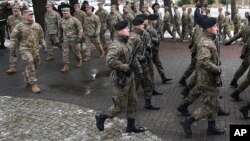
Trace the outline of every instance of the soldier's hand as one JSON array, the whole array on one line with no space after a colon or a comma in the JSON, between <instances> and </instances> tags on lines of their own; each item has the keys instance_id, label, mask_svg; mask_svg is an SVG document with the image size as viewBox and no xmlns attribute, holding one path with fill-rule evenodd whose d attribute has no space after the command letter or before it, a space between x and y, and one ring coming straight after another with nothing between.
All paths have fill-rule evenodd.
<instances>
[{"instance_id":1,"label":"soldier's hand","mask_svg":"<svg viewBox=\"0 0 250 141\"><path fill-rule=\"evenodd\" d=\"M224 44L226 46L232 45L231 44L232 42L229 41Z\"/></svg>"},{"instance_id":2,"label":"soldier's hand","mask_svg":"<svg viewBox=\"0 0 250 141\"><path fill-rule=\"evenodd\" d=\"M17 55L16 56L16 51L15 50L11 50L10 53L12 57L16 57Z\"/></svg>"},{"instance_id":3,"label":"soldier's hand","mask_svg":"<svg viewBox=\"0 0 250 141\"><path fill-rule=\"evenodd\" d=\"M44 45L42 45L42 49L44 55L45 54L48 52L46 46Z\"/></svg>"},{"instance_id":4,"label":"soldier's hand","mask_svg":"<svg viewBox=\"0 0 250 141\"><path fill-rule=\"evenodd\" d=\"M77 43L81 43L82 41L82 37L78 36L80 37L77 37L76 42Z\"/></svg>"}]
</instances>

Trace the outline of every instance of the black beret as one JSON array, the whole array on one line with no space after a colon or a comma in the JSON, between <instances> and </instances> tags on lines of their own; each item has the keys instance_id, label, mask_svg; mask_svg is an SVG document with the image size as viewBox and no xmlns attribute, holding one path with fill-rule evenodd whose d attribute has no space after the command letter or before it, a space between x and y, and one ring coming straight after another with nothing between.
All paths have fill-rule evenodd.
<instances>
[{"instance_id":1,"label":"black beret","mask_svg":"<svg viewBox=\"0 0 250 141\"><path fill-rule=\"evenodd\" d=\"M208 16L206 15L201 15L197 16L197 17L196 21L199 26L200 26L203 21L204 20L208 18Z\"/></svg>"},{"instance_id":2,"label":"black beret","mask_svg":"<svg viewBox=\"0 0 250 141\"><path fill-rule=\"evenodd\" d=\"M214 26L217 22L216 18L211 17L207 17L209 18L205 18L202 22L201 20L200 26L204 29L206 29Z\"/></svg>"},{"instance_id":3,"label":"black beret","mask_svg":"<svg viewBox=\"0 0 250 141\"><path fill-rule=\"evenodd\" d=\"M118 31L123 29L127 27L128 23L127 21L123 21L116 23L114 26L115 30Z\"/></svg>"},{"instance_id":4,"label":"black beret","mask_svg":"<svg viewBox=\"0 0 250 141\"><path fill-rule=\"evenodd\" d=\"M149 20L153 21L158 19L158 15L156 14L150 14L148 17Z\"/></svg>"},{"instance_id":5,"label":"black beret","mask_svg":"<svg viewBox=\"0 0 250 141\"><path fill-rule=\"evenodd\" d=\"M149 19L147 18L149 17L145 14L140 14L135 17L140 17L144 19L145 20Z\"/></svg>"},{"instance_id":6,"label":"black beret","mask_svg":"<svg viewBox=\"0 0 250 141\"><path fill-rule=\"evenodd\" d=\"M136 17L132 20L132 24L135 25L140 25L144 23L144 19L141 17Z\"/></svg>"}]
</instances>

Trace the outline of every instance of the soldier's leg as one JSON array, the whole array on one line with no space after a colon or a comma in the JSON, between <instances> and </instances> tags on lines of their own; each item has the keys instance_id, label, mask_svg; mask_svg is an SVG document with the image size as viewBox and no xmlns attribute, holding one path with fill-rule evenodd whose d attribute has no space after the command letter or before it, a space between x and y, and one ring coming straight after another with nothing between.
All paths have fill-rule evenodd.
<instances>
[{"instance_id":1,"label":"soldier's leg","mask_svg":"<svg viewBox=\"0 0 250 141\"><path fill-rule=\"evenodd\" d=\"M71 44L73 52L75 57L77 61L77 62L76 66L79 67L83 66L82 65L82 57L81 52L82 48L80 43L72 43L72 46Z\"/></svg>"},{"instance_id":2,"label":"soldier's leg","mask_svg":"<svg viewBox=\"0 0 250 141\"><path fill-rule=\"evenodd\" d=\"M160 62L158 51L154 51L153 49L153 59L152 57L153 61L153 62L155 65L159 74L161 75L159 76L165 76L165 74L163 66L161 60Z\"/></svg>"},{"instance_id":3,"label":"soldier's leg","mask_svg":"<svg viewBox=\"0 0 250 141\"><path fill-rule=\"evenodd\" d=\"M182 35L182 33L180 29L180 25L178 25L177 28L177 32L181 39L183 38Z\"/></svg>"},{"instance_id":4,"label":"soldier's leg","mask_svg":"<svg viewBox=\"0 0 250 141\"><path fill-rule=\"evenodd\" d=\"M105 34L106 30L101 30L100 33L100 40L102 44L104 50L105 48L106 50L107 46L105 36Z\"/></svg>"},{"instance_id":5,"label":"soldier's leg","mask_svg":"<svg viewBox=\"0 0 250 141\"><path fill-rule=\"evenodd\" d=\"M186 84L186 79L189 78L190 75L195 71L196 65L196 57L195 56L191 56L191 62L189 66L185 72L184 73L184 74L180 80L179 83L185 86Z\"/></svg>"},{"instance_id":6,"label":"soldier's leg","mask_svg":"<svg viewBox=\"0 0 250 141\"><path fill-rule=\"evenodd\" d=\"M166 25L166 29L169 34L173 37L174 37L174 36L171 30L171 25Z\"/></svg>"},{"instance_id":7,"label":"soldier's leg","mask_svg":"<svg viewBox=\"0 0 250 141\"><path fill-rule=\"evenodd\" d=\"M236 89L236 91L239 91L240 93L244 91L250 84L250 72L248 69L248 73L247 76L240 84Z\"/></svg>"},{"instance_id":8,"label":"soldier's leg","mask_svg":"<svg viewBox=\"0 0 250 141\"><path fill-rule=\"evenodd\" d=\"M176 34L177 28L175 23L173 26L172 32L173 36L173 40L174 39L176 38Z\"/></svg>"},{"instance_id":9,"label":"soldier's leg","mask_svg":"<svg viewBox=\"0 0 250 141\"><path fill-rule=\"evenodd\" d=\"M247 104L241 107L240 107L239 111L240 111L244 119L250 119L250 115L249 117L248 112L250 108L250 102L247 103Z\"/></svg>"},{"instance_id":10,"label":"soldier's leg","mask_svg":"<svg viewBox=\"0 0 250 141\"><path fill-rule=\"evenodd\" d=\"M92 37L90 38L92 43L93 43L98 50L99 52L99 58L100 58L104 57L105 53L101 44L99 36L95 37Z\"/></svg>"},{"instance_id":11,"label":"soldier's leg","mask_svg":"<svg viewBox=\"0 0 250 141\"><path fill-rule=\"evenodd\" d=\"M53 39L52 35L46 35L45 38L46 43L48 52L47 51L47 56L46 61L48 61L54 59L53 47L54 43L53 44Z\"/></svg>"},{"instance_id":12,"label":"soldier's leg","mask_svg":"<svg viewBox=\"0 0 250 141\"><path fill-rule=\"evenodd\" d=\"M141 82L142 89L144 90L144 97L145 101L147 99L151 99L151 98L153 91L153 85L149 70L146 63L142 64L141 65L143 71L144 79L144 80L139 81Z\"/></svg>"},{"instance_id":13,"label":"soldier's leg","mask_svg":"<svg viewBox=\"0 0 250 141\"><path fill-rule=\"evenodd\" d=\"M10 74L16 73L17 69L16 71L17 56L15 56L15 57L11 55L11 52L10 54L9 61L10 65L8 70L6 72ZM14 49L16 50L12 50L16 52L15 54L17 54L17 49Z\"/></svg>"},{"instance_id":14,"label":"soldier's leg","mask_svg":"<svg viewBox=\"0 0 250 141\"><path fill-rule=\"evenodd\" d=\"M152 58L148 58L150 59L147 59L147 65L150 73L151 79L154 85L154 73L153 62Z\"/></svg>"},{"instance_id":15,"label":"soldier's leg","mask_svg":"<svg viewBox=\"0 0 250 141\"><path fill-rule=\"evenodd\" d=\"M86 47L84 51L85 55L85 59L84 57L83 61L86 62L91 60L91 39L90 38L92 37L86 36L85 40L86 38L85 42L86 40Z\"/></svg>"},{"instance_id":16,"label":"soldier's leg","mask_svg":"<svg viewBox=\"0 0 250 141\"><path fill-rule=\"evenodd\" d=\"M61 70L61 72L67 72L69 69L69 53L70 43L69 42L65 42L64 40L62 48L63 49L63 53L62 57L64 66L63 67Z\"/></svg>"},{"instance_id":17,"label":"soldier's leg","mask_svg":"<svg viewBox=\"0 0 250 141\"><path fill-rule=\"evenodd\" d=\"M245 72L247 70L249 66L247 59L243 59L241 64L239 68L237 70L234 75L234 78L238 80Z\"/></svg>"},{"instance_id":18,"label":"soldier's leg","mask_svg":"<svg viewBox=\"0 0 250 141\"><path fill-rule=\"evenodd\" d=\"M185 87L181 92L181 94L185 97L187 97L189 94L190 90L191 90L195 87L197 79L197 77L196 72L190 79Z\"/></svg>"},{"instance_id":19,"label":"soldier's leg","mask_svg":"<svg viewBox=\"0 0 250 141\"><path fill-rule=\"evenodd\" d=\"M230 29L226 29L226 34L229 38L230 40L232 37Z\"/></svg>"}]
</instances>

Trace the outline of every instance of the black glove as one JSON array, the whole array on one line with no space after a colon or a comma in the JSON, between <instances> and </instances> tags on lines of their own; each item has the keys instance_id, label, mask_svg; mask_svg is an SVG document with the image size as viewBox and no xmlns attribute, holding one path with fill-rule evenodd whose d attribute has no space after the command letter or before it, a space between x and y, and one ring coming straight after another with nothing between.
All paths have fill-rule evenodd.
<instances>
[{"instance_id":1,"label":"black glove","mask_svg":"<svg viewBox=\"0 0 250 141\"><path fill-rule=\"evenodd\" d=\"M240 59L244 59L245 57L245 55L241 55L240 58Z\"/></svg>"},{"instance_id":2,"label":"black glove","mask_svg":"<svg viewBox=\"0 0 250 141\"><path fill-rule=\"evenodd\" d=\"M16 57L17 55L16 56L16 51L15 50L11 50L10 53L12 57Z\"/></svg>"},{"instance_id":3,"label":"black glove","mask_svg":"<svg viewBox=\"0 0 250 141\"><path fill-rule=\"evenodd\" d=\"M226 46L232 45L231 44L232 42L229 41L224 44Z\"/></svg>"},{"instance_id":4,"label":"black glove","mask_svg":"<svg viewBox=\"0 0 250 141\"><path fill-rule=\"evenodd\" d=\"M140 80L144 80L144 76L143 73L139 73L138 75L140 79Z\"/></svg>"},{"instance_id":5,"label":"black glove","mask_svg":"<svg viewBox=\"0 0 250 141\"><path fill-rule=\"evenodd\" d=\"M45 54L48 52L46 46L44 45L42 45L42 49L44 55Z\"/></svg>"},{"instance_id":6,"label":"black glove","mask_svg":"<svg viewBox=\"0 0 250 141\"><path fill-rule=\"evenodd\" d=\"M192 41L188 47L190 50L193 46L193 43Z\"/></svg>"},{"instance_id":7,"label":"black glove","mask_svg":"<svg viewBox=\"0 0 250 141\"><path fill-rule=\"evenodd\" d=\"M82 43L82 37L79 36L79 38L78 36L75 42L78 43Z\"/></svg>"}]
</instances>

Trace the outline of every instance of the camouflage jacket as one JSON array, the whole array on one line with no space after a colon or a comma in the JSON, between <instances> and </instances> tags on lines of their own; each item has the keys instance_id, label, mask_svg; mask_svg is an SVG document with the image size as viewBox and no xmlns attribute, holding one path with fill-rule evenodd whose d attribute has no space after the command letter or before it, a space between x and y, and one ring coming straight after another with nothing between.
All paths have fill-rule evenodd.
<instances>
[{"instance_id":1,"label":"camouflage jacket","mask_svg":"<svg viewBox=\"0 0 250 141\"><path fill-rule=\"evenodd\" d=\"M192 29L189 30L192 30L194 21L193 22L193 17L192 13L189 13L187 19L188 27Z\"/></svg>"},{"instance_id":2,"label":"camouflage jacket","mask_svg":"<svg viewBox=\"0 0 250 141\"><path fill-rule=\"evenodd\" d=\"M229 28L231 24L231 20L230 16L225 16L224 21L222 25L223 28L224 26L224 29L229 29Z\"/></svg>"},{"instance_id":3,"label":"camouflage jacket","mask_svg":"<svg viewBox=\"0 0 250 141\"><path fill-rule=\"evenodd\" d=\"M41 45L42 45L46 46L44 38L44 33L42 27L37 23L36 22L30 23L26 21L23 22L18 24L14 27L14 28L11 34L11 44L10 49L12 50L16 50L14 49L19 48L20 52L22 50L29 50L34 51L38 50L38 46Z\"/></svg>"},{"instance_id":4,"label":"camouflage jacket","mask_svg":"<svg viewBox=\"0 0 250 141\"><path fill-rule=\"evenodd\" d=\"M121 16L118 14L114 13L110 13L107 18L107 22L108 30L109 28L110 32L114 32L115 31L114 26L115 24L123 20Z\"/></svg>"},{"instance_id":5,"label":"camouflage jacket","mask_svg":"<svg viewBox=\"0 0 250 141\"><path fill-rule=\"evenodd\" d=\"M99 9L95 12L95 16L96 14L99 18L101 22L101 30L106 30L107 28L107 21L108 11L104 9Z\"/></svg>"},{"instance_id":6,"label":"camouflage jacket","mask_svg":"<svg viewBox=\"0 0 250 141\"><path fill-rule=\"evenodd\" d=\"M241 17L239 13L237 13L234 18L234 24L239 25L241 25Z\"/></svg>"},{"instance_id":7,"label":"camouflage jacket","mask_svg":"<svg viewBox=\"0 0 250 141\"><path fill-rule=\"evenodd\" d=\"M73 16L77 18L81 23L84 29L84 20L86 16L86 13L85 12L80 10L79 12L74 12Z\"/></svg>"},{"instance_id":8,"label":"camouflage jacket","mask_svg":"<svg viewBox=\"0 0 250 141\"><path fill-rule=\"evenodd\" d=\"M59 37L62 38L63 36L63 40L66 41L70 40L74 40L78 37L82 37L83 33L82 25L80 21L76 18L71 16L68 18L64 18L60 21L59 26Z\"/></svg>"},{"instance_id":9,"label":"camouflage jacket","mask_svg":"<svg viewBox=\"0 0 250 141\"><path fill-rule=\"evenodd\" d=\"M11 33L16 25L22 22L24 22L24 17L21 15L16 15L18 16L12 15L10 16L9 16L7 20L7 24L9 29L10 34Z\"/></svg>"},{"instance_id":10,"label":"camouflage jacket","mask_svg":"<svg viewBox=\"0 0 250 141\"><path fill-rule=\"evenodd\" d=\"M179 11L176 11L174 14L174 24L178 26L181 25L181 19Z\"/></svg>"},{"instance_id":11,"label":"camouflage jacket","mask_svg":"<svg viewBox=\"0 0 250 141\"><path fill-rule=\"evenodd\" d=\"M187 12L184 12L182 15L182 20L181 18L182 22L182 25L188 25L188 16Z\"/></svg>"},{"instance_id":12,"label":"camouflage jacket","mask_svg":"<svg viewBox=\"0 0 250 141\"><path fill-rule=\"evenodd\" d=\"M221 27L224 21L225 16L221 13L218 15L218 23L219 27Z\"/></svg>"},{"instance_id":13,"label":"camouflage jacket","mask_svg":"<svg viewBox=\"0 0 250 141\"><path fill-rule=\"evenodd\" d=\"M88 15L85 17L84 24L84 32L85 32L87 36L99 36L101 27L101 23L99 17L93 14L92 15Z\"/></svg>"},{"instance_id":14,"label":"camouflage jacket","mask_svg":"<svg viewBox=\"0 0 250 141\"><path fill-rule=\"evenodd\" d=\"M144 30L141 30L137 28L133 28L132 32L130 34L130 40L132 44L133 48L134 47L138 46L137 54L137 58L139 61L144 60L142 59L146 56L143 56L144 46L145 48L144 44L143 33L144 35Z\"/></svg>"},{"instance_id":15,"label":"camouflage jacket","mask_svg":"<svg viewBox=\"0 0 250 141\"><path fill-rule=\"evenodd\" d=\"M165 25L171 25L171 17L169 11L166 11L164 17L163 21Z\"/></svg>"},{"instance_id":16,"label":"camouflage jacket","mask_svg":"<svg viewBox=\"0 0 250 141\"><path fill-rule=\"evenodd\" d=\"M57 34L58 34L59 30L58 32L59 28L58 25L61 19L61 17L59 13L55 11L51 11L53 12L46 12L45 15L45 31L46 35Z\"/></svg>"},{"instance_id":17,"label":"camouflage jacket","mask_svg":"<svg viewBox=\"0 0 250 141\"><path fill-rule=\"evenodd\" d=\"M134 16L130 13L126 13L128 14L123 13L122 17L124 21L127 21L128 22L128 26L131 32L132 28L132 21L134 18Z\"/></svg>"}]
</instances>

